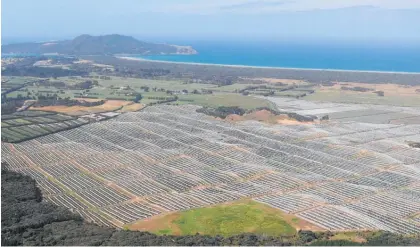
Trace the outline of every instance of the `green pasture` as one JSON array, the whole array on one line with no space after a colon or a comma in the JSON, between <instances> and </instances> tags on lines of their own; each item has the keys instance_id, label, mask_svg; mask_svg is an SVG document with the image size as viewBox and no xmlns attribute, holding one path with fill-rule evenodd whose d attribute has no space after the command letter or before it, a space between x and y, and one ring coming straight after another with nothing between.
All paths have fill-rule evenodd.
<instances>
[{"instance_id":1,"label":"green pasture","mask_svg":"<svg viewBox=\"0 0 420 247\"><path fill-rule=\"evenodd\" d=\"M155 222L141 223L138 226L145 226L150 228L148 230L160 235L168 234L181 235L193 235L197 233L214 236L216 235L231 236L246 232L259 234L263 234L271 236L294 236L296 232L295 228L290 225L283 217L282 212L267 205L247 200L228 204L224 204L211 207L199 208L177 213L171 214L159 219ZM137 227L136 226L134 225L126 227L129 228Z\"/></svg>"}]
</instances>

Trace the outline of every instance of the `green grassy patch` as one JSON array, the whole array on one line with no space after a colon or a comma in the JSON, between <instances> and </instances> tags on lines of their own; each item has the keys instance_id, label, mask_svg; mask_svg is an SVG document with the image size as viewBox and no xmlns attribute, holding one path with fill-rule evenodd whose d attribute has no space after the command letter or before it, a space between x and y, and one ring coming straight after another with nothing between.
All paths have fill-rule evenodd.
<instances>
[{"instance_id":1,"label":"green grassy patch","mask_svg":"<svg viewBox=\"0 0 420 247\"><path fill-rule=\"evenodd\" d=\"M170 229L161 229L163 230L159 230L157 233L157 234L162 235L173 235L172 230Z\"/></svg>"},{"instance_id":2,"label":"green grassy patch","mask_svg":"<svg viewBox=\"0 0 420 247\"><path fill-rule=\"evenodd\" d=\"M213 207L201 208L195 209L168 215L162 218L157 219L156 222L151 221L145 222L139 222L129 227L132 229L147 230L161 235L165 234L188 235L192 235L197 233L214 236L217 235L230 236L247 232L262 234L273 236L292 236L296 234L296 230L283 218L282 212L269 206L252 201L247 200L229 204L218 205Z\"/></svg>"}]
</instances>

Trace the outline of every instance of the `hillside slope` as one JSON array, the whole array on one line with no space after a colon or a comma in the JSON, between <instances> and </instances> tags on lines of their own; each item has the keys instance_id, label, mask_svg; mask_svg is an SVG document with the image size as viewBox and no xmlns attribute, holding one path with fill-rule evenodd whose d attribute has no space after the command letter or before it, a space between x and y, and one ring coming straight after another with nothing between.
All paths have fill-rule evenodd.
<instances>
[{"instance_id":1,"label":"hillside slope","mask_svg":"<svg viewBox=\"0 0 420 247\"><path fill-rule=\"evenodd\" d=\"M140 41L130 36L125 36L116 34L100 36L93 36L84 34L77 37L72 40L57 41L37 43L22 43L3 45L2 48L2 53L9 53L28 54L26 53L37 54L54 53L72 55L102 55L125 54L138 54L142 55L153 54L194 54L197 52L192 48L193 47L151 43Z\"/></svg>"},{"instance_id":2,"label":"hillside slope","mask_svg":"<svg viewBox=\"0 0 420 247\"><path fill-rule=\"evenodd\" d=\"M9 246L16 245L76 245L80 246L101 245L112 245L116 246L129 245L147 245L158 246L179 245L183 246L194 245L290 245L291 243L280 238L259 236L252 234L243 234L227 238L219 236L214 237L201 235L179 236L159 236L146 232L120 230L112 228L108 228L85 222L78 216L73 214L66 209L58 207L48 202L42 200L42 195L35 182L32 178L10 171L3 169L4 165L2 163L1 180L1 244Z\"/></svg>"},{"instance_id":3,"label":"hillside slope","mask_svg":"<svg viewBox=\"0 0 420 247\"><path fill-rule=\"evenodd\" d=\"M83 219L67 210L42 200L42 195L36 184L35 180L27 176L3 169L7 165L2 162L1 179L1 245L5 246L26 245L75 245L80 246L103 245L124 246L128 245L139 246L166 246L170 245L193 246L201 245L210 246L231 245L254 246L260 246L264 245L271 246L310 245L326 245L330 246L345 245L387 245L394 246L411 245L416 246L420 245L420 236L409 237L390 233L376 233L364 243L358 243L345 240L330 240L329 236L334 236L333 232L317 233L309 231L301 231L293 238L276 237L246 233L230 237L194 235L180 236L159 236L146 232L121 230L103 227L83 221Z\"/></svg>"}]
</instances>

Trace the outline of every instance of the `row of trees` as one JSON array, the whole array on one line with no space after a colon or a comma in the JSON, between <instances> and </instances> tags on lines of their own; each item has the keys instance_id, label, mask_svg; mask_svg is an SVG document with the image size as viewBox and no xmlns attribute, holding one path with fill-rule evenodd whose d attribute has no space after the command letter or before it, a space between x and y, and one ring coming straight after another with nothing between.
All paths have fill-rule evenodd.
<instances>
[{"instance_id":1,"label":"row of trees","mask_svg":"<svg viewBox=\"0 0 420 247\"><path fill-rule=\"evenodd\" d=\"M2 70L2 75L5 76L26 76L46 78L54 78L68 76L87 76L88 72L77 70L70 69L66 69L51 67L24 66L22 67L12 66L8 66Z\"/></svg>"},{"instance_id":2,"label":"row of trees","mask_svg":"<svg viewBox=\"0 0 420 247\"><path fill-rule=\"evenodd\" d=\"M203 113L207 115L224 119L229 115L234 114L239 115L243 116L242 115L246 113L246 110L243 109L237 106L228 107L222 106L220 107L215 108L207 107L203 107L196 110L196 112Z\"/></svg>"},{"instance_id":3,"label":"row of trees","mask_svg":"<svg viewBox=\"0 0 420 247\"><path fill-rule=\"evenodd\" d=\"M23 105L25 100L23 99L12 99L14 100L10 100L4 101L2 99L1 108L1 114L11 114L15 112L16 112L17 109Z\"/></svg>"},{"instance_id":4,"label":"row of trees","mask_svg":"<svg viewBox=\"0 0 420 247\"><path fill-rule=\"evenodd\" d=\"M196 112L203 113L207 115L216 117L224 119L229 115L234 114L242 116L243 115L247 113L251 113L255 111L259 111L264 110L268 111L275 115L286 115L290 118L294 119L300 122L313 122L318 117L314 116L304 116L296 113L290 112L283 112L271 109L272 108L266 107L259 107L252 110L248 110L248 111L237 106L233 106L229 107L222 106L220 107L215 108L207 107L203 107L196 110Z\"/></svg>"},{"instance_id":5,"label":"row of trees","mask_svg":"<svg viewBox=\"0 0 420 247\"><path fill-rule=\"evenodd\" d=\"M97 106L101 105L105 103L105 100L94 101L74 100L69 98L71 97L62 98L55 96L48 97L44 96L40 96L34 106L38 107L49 106L55 106L59 105L70 106L84 106L88 107Z\"/></svg>"},{"instance_id":6,"label":"row of trees","mask_svg":"<svg viewBox=\"0 0 420 247\"><path fill-rule=\"evenodd\" d=\"M173 96L175 97L165 99L159 100L155 102L152 102L147 105L151 105L150 106L152 105L163 104L177 101L178 100L178 96Z\"/></svg>"}]
</instances>

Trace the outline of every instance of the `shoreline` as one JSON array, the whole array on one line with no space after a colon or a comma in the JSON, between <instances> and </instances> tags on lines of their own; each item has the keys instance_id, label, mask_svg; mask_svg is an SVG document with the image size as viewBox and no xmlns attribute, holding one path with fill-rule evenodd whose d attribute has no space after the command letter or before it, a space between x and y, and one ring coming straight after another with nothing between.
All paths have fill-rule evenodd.
<instances>
[{"instance_id":1,"label":"shoreline","mask_svg":"<svg viewBox=\"0 0 420 247\"><path fill-rule=\"evenodd\" d=\"M319 71L342 72L370 73L374 73L393 74L409 74L420 75L420 72L411 72L389 71L383 71L361 70L355 70L333 69L328 69L306 68L301 68L283 67L261 66L242 65L222 64L203 63L191 62L180 62L160 60L155 60L135 57L125 56L114 56L119 59L137 61L150 62L165 63L174 64L197 65L216 66L223 67L244 68L267 69L290 70L296 70Z\"/></svg>"}]
</instances>

